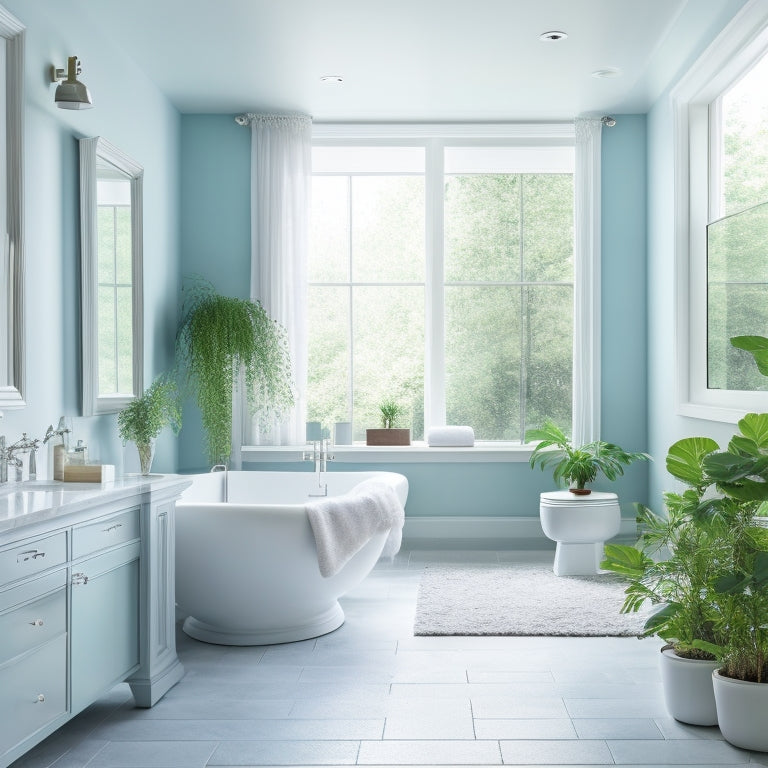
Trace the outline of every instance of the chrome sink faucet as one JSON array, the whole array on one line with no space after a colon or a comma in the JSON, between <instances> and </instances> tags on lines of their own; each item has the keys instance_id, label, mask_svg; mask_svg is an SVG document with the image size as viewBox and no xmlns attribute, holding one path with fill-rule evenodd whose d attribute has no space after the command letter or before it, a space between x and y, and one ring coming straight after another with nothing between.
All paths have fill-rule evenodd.
<instances>
[{"instance_id":1,"label":"chrome sink faucet","mask_svg":"<svg viewBox=\"0 0 768 768\"><path fill-rule=\"evenodd\" d=\"M334 457L331 453L331 442L328 437L319 441L313 441L308 444L312 445L312 452L304 451L302 455L302 461L314 461L314 468L317 478L317 492L311 492L309 496L327 496L327 483L323 483L322 479L324 474L327 470L327 465L328 461L333 461Z\"/></svg>"},{"instance_id":2,"label":"chrome sink faucet","mask_svg":"<svg viewBox=\"0 0 768 768\"><path fill-rule=\"evenodd\" d=\"M7 480L7 466L10 465L14 466L16 471L16 483L22 481L23 461L15 454L24 453L29 453L28 479L32 480L36 480L36 452L40 444L40 439L29 439L26 433L23 433L21 438L6 448L4 454L4 459L1 463L5 466L6 472L6 482Z\"/></svg>"}]
</instances>

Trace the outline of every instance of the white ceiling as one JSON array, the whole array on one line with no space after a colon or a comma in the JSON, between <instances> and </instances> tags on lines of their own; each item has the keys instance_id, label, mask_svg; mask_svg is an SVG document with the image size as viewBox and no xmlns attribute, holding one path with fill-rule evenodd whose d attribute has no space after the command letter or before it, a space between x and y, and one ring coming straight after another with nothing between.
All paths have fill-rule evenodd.
<instances>
[{"instance_id":1,"label":"white ceiling","mask_svg":"<svg viewBox=\"0 0 768 768\"><path fill-rule=\"evenodd\" d=\"M728 0L185 0L78 0L82 11L132 56L182 113L235 113L249 111L301 111L318 121L488 121L570 119L579 114L645 113L689 57L698 36L735 3ZM569 37L557 43L539 41L539 34L552 30L565 31ZM594 78L592 71L617 67L623 75L609 79ZM321 84L322 75L341 75L345 82L334 86Z\"/></svg>"}]
</instances>

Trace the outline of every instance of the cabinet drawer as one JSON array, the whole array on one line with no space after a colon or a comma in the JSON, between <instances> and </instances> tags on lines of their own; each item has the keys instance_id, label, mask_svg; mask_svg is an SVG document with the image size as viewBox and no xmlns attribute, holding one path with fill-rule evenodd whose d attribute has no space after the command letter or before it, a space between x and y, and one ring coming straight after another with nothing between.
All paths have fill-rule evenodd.
<instances>
[{"instance_id":1,"label":"cabinet drawer","mask_svg":"<svg viewBox=\"0 0 768 768\"><path fill-rule=\"evenodd\" d=\"M12 582L16 580L42 571L57 565L65 563L67 559L67 547L66 532L62 532L38 539L33 539L0 551L0 583Z\"/></svg>"},{"instance_id":2,"label":"cabinet drawer","mask_svg":"<svg viewBox=\"0 0 768 768\"><path fill-rule=\"evenodd\" d=\"M19 661L0 668L0 711L3 715L0 719L0 756L48 723L66 713L66 653L67 637L64 633L35 652L24 656Z\"/></svg>"},{"instance_id":3,"label":"cabinet drawer","mask_svg":"<svg viewBox=\"0 0 768 768\"><path fill-rule=\"evenodd\" d=\"M139 507L107 517L101 519L93 523L73 528L73 560L99 550L140 538L140 526Z\"/></svg>"},{"instance_id":4,"label":"cabinet drawer","mask_svg":"<svg viewBox=\"0 0 768 768\"><path fill-rule=\"evenodd\" d=\"M66 590L61 588L55 592L46 595L0 615L0 637L3 641L0 645L0 664L24 652L43 644L66 631Z\"/></svg>"}]
</instances>

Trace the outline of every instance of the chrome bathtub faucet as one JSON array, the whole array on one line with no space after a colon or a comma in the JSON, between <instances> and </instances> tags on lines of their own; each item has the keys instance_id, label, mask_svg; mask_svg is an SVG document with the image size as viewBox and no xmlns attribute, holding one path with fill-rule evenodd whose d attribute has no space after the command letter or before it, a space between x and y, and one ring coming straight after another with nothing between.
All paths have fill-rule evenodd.
<instances>
[{"instance_id":1,"label":"chrome bathtub faucet","mask_svg":"<svg viewBox=\"0 0 768 768\"><path fill-rule=\"evenodd\" d=\"M334 456L330 454L331 448L331 442L328 437L319 441L313 441L307 444L312 446L312 452L304 451L302 455L302 461L314 461L314 468L317 478L317 492L309 492L309 496L327 496L327 484L322 481L323 476L327 469L327 463L334 460Z\"/></svg>"}]
</instances>

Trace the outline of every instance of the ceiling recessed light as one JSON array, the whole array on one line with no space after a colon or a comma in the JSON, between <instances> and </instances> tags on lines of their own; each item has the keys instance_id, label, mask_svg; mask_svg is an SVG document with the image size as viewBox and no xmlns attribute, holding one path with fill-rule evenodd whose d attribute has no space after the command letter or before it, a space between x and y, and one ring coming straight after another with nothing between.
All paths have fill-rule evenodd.
<instances>
[{"instance_id":1,"label":"ceiling recessed light","mask_svg":"<svg viewBox=\"0 0 768 768\"><path fill-rule=\"evenodd\" d=\"M328 84L338 84L343 82L343 77L338 75L326 75L320 77L320 82Z\"/></svg>"},{"instance_id":2,"label":"ceiling recessed light","mask_svg":"<svg viewBox=\"0 0 768 768\"><path fill-rule=\"evenodd\" d=\"M607 68L599 69L591 73L593 77L607 79L620 77L623 73L620 69L612 67Z\"/></svg>"},{"instance_id":3,"label":"ceiling recessed light","mask_svg":"<svg viewBox=\"0 0 768 768\"><path fill-rule=\"evenodd\" d=\"M566 39L568 37L567 33L560 31L550 31L543 33L539 36L539 40L544 41L549 41L554 42Z\"/></svg>"}]
</instances>

